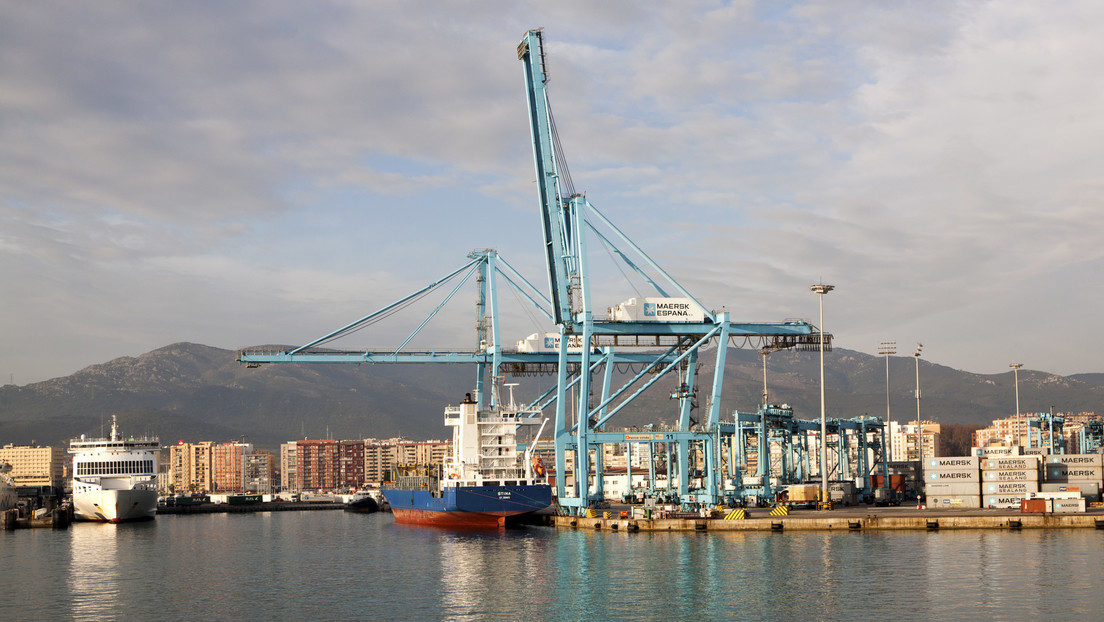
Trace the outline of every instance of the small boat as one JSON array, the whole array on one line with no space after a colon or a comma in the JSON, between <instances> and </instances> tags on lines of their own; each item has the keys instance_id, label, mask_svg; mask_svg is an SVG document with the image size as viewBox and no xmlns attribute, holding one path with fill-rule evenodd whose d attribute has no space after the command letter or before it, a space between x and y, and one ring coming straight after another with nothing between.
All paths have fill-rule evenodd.
<instances>
[{"instance_id":1,"label":"small boat","mask_svg":"<svg viewBox=\"0 0 1104 622\"><path fill-rule=\"evenodd\" d=\"M373 513L379 511L379 504L374 495L369 491L355 491L344 507L345 511L360 513Z\"/></svg>"}]
</instances>

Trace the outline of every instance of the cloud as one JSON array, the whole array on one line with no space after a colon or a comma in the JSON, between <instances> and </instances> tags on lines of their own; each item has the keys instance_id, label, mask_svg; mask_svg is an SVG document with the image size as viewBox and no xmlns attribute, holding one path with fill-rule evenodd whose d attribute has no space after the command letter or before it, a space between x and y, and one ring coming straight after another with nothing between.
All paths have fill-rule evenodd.
<instances>
[{"instance_id":1,"label":"cloud","mask_svg":"<svg viewBox=\"0 0 1104 622\"><path fill-rule=\"evenodd\" d=\"M1092 370L1092 355L1059 352L1023 327L1056 327L1102 306L1101 293L1083 284L1102 260L1100 186L1096 171L1102 96L1091 79L1104 54L1098 35L1103 10L1094 3L767 3L702 1L643 8L634 2L450 3L429 8L400 3L98 3L73 7L14 4L0 10L0 286L21 294L0 306L13 331L3 349L37 354L4 359L9 372L28 381L184 339L226 346L311 339L416 288L462 262L469 249L494 247L543 285L528 125L515 46L527 27L544 26L554 110L577 188L702 300L749 322L813 315L809 284L823 279L838 286L825 305L839 346L872 351L879 339L924 340L953 367L1002 372L1008 355L1056 373ZM637 293L604 259L594 262L603 305ZM463 345L470 327L470 308L436 320L432 338ZM1012 334L1027 353L991 353L985 342ZM522 317L517 336L545 329ZM1064 302L1061 313L1037 302L1046 297Z\"/></svg>"}]
</instances>

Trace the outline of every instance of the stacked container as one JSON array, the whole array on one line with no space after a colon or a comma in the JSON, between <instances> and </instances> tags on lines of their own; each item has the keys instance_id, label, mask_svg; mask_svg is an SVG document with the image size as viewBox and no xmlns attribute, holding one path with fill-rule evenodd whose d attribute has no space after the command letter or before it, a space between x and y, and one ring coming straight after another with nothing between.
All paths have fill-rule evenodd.
<instances>
[{"instance_id":1,"label":"stacked container","mask_svg":"<svg viewBox=\"0 0 1104 622\"><path fill-rule=\"evenodd\" d=\"M1009 446L997 446L975 447L971 447L971 455L984 458L1007 456L1014 456L1023 455L1022 447L1018 445L1011 445Z\"/></svg>"},{"instance_id":2,"label":"stacked container","mask_svg":"<svg viewBox=\"0 0 1104 622\"><path fill-rule=\"evenodd\" d=\"M979 468L980 458L976 456L967 456L963 457L937 457L926 459L924 463L925 493L928 499L928 507L932 509L975 509L981 507L981 498L980 491L981 481Z\"/></svg>"},{"instance_id":3,"label":"stacked container","mask_svg":"<svg viewBox=\"0 0 1104 622\"><path fill-rule=\"evenodd\" d=\"M1010 455L985 458L981 460L983 497L984 507L1003 509L1020 508L1022 500L1039 491L1041 455Z\"/></svg>"},{"instance_id":4,"label":"stacked container","mask_svg":"<svg viewBox=\"0 0 1104 622\"><path fill-rule=\"evenodd\" d=\"M1047 456L1043 473L1044 477L1041 489L1044 492L1061 492L1074 491L1079 492L1083 498L1089 501L1098 501L1100 497L1100 490L1104 481L1104 457L1100 454L1060 454Z\"/></svg>"}]
</instances>

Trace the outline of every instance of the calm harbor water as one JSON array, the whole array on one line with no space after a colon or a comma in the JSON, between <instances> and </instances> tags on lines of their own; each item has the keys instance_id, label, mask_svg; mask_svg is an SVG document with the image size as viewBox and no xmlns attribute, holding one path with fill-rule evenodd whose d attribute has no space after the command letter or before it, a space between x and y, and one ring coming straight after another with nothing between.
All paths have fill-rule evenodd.
<instances>
[{"instance_id":1,"label":"calm harbor water","mask_svg":"<svg viewBox=\"0 0 1104 622\"><path fill-rule=\"evenodd\" d=\"M1104 548L1104 532L1092 530L847 533L721 533L635 534L531 527L501 531L463 532L395 525L390 514L361 515L332 511L163 516L151 522L119 525L77 524L67 531L40 529L0 533L0 566L4 574L0 620L178 620L190 618L246 620L349 620L850 619L1098 619L1104 606L1100 569Z\"/></svg>"}]
</instances>

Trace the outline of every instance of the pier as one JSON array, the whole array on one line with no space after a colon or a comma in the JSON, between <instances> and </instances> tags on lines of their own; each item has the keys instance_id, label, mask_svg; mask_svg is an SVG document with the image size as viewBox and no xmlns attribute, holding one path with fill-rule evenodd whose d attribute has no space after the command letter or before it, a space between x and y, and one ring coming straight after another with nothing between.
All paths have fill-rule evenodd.
<instances>
[{"instance_id":1,"label":"pier","mask_svg":"<svg viewBox=\"0 0 1104 622\"><path fill-rule=\"evenodd\" d=\"M1104 509L1097 508L1085 513L1053 514L1026 514L1016 510L927 510L911 508L883 508L871 507L828 511L796 510L784 515L771 515L771 507L745 510L744 518L729 518L720 514L713 517L704 517L694 514L680 514L673 517L652 519L620 517L620 512L603 512L594 517L572 516L546 516L547 524L557 528L639 532L767 532L806 531L862 531L994 529L1003 530L1034 529L1104 529Z\"/></svg>"},{"instance_id":2,"label":"pier","mask_svg":"<svg viewBox=\"0 0 1104 622\"><path fill-rule=\"evenodd\" d=\"M260 502L240 505L224 503L207 503L191 505L163 506L158 508L158 515L179 514L243 513L287 511L341 510L347 507L345 503L323 502Z\"/></svg>"}]
</instances>

